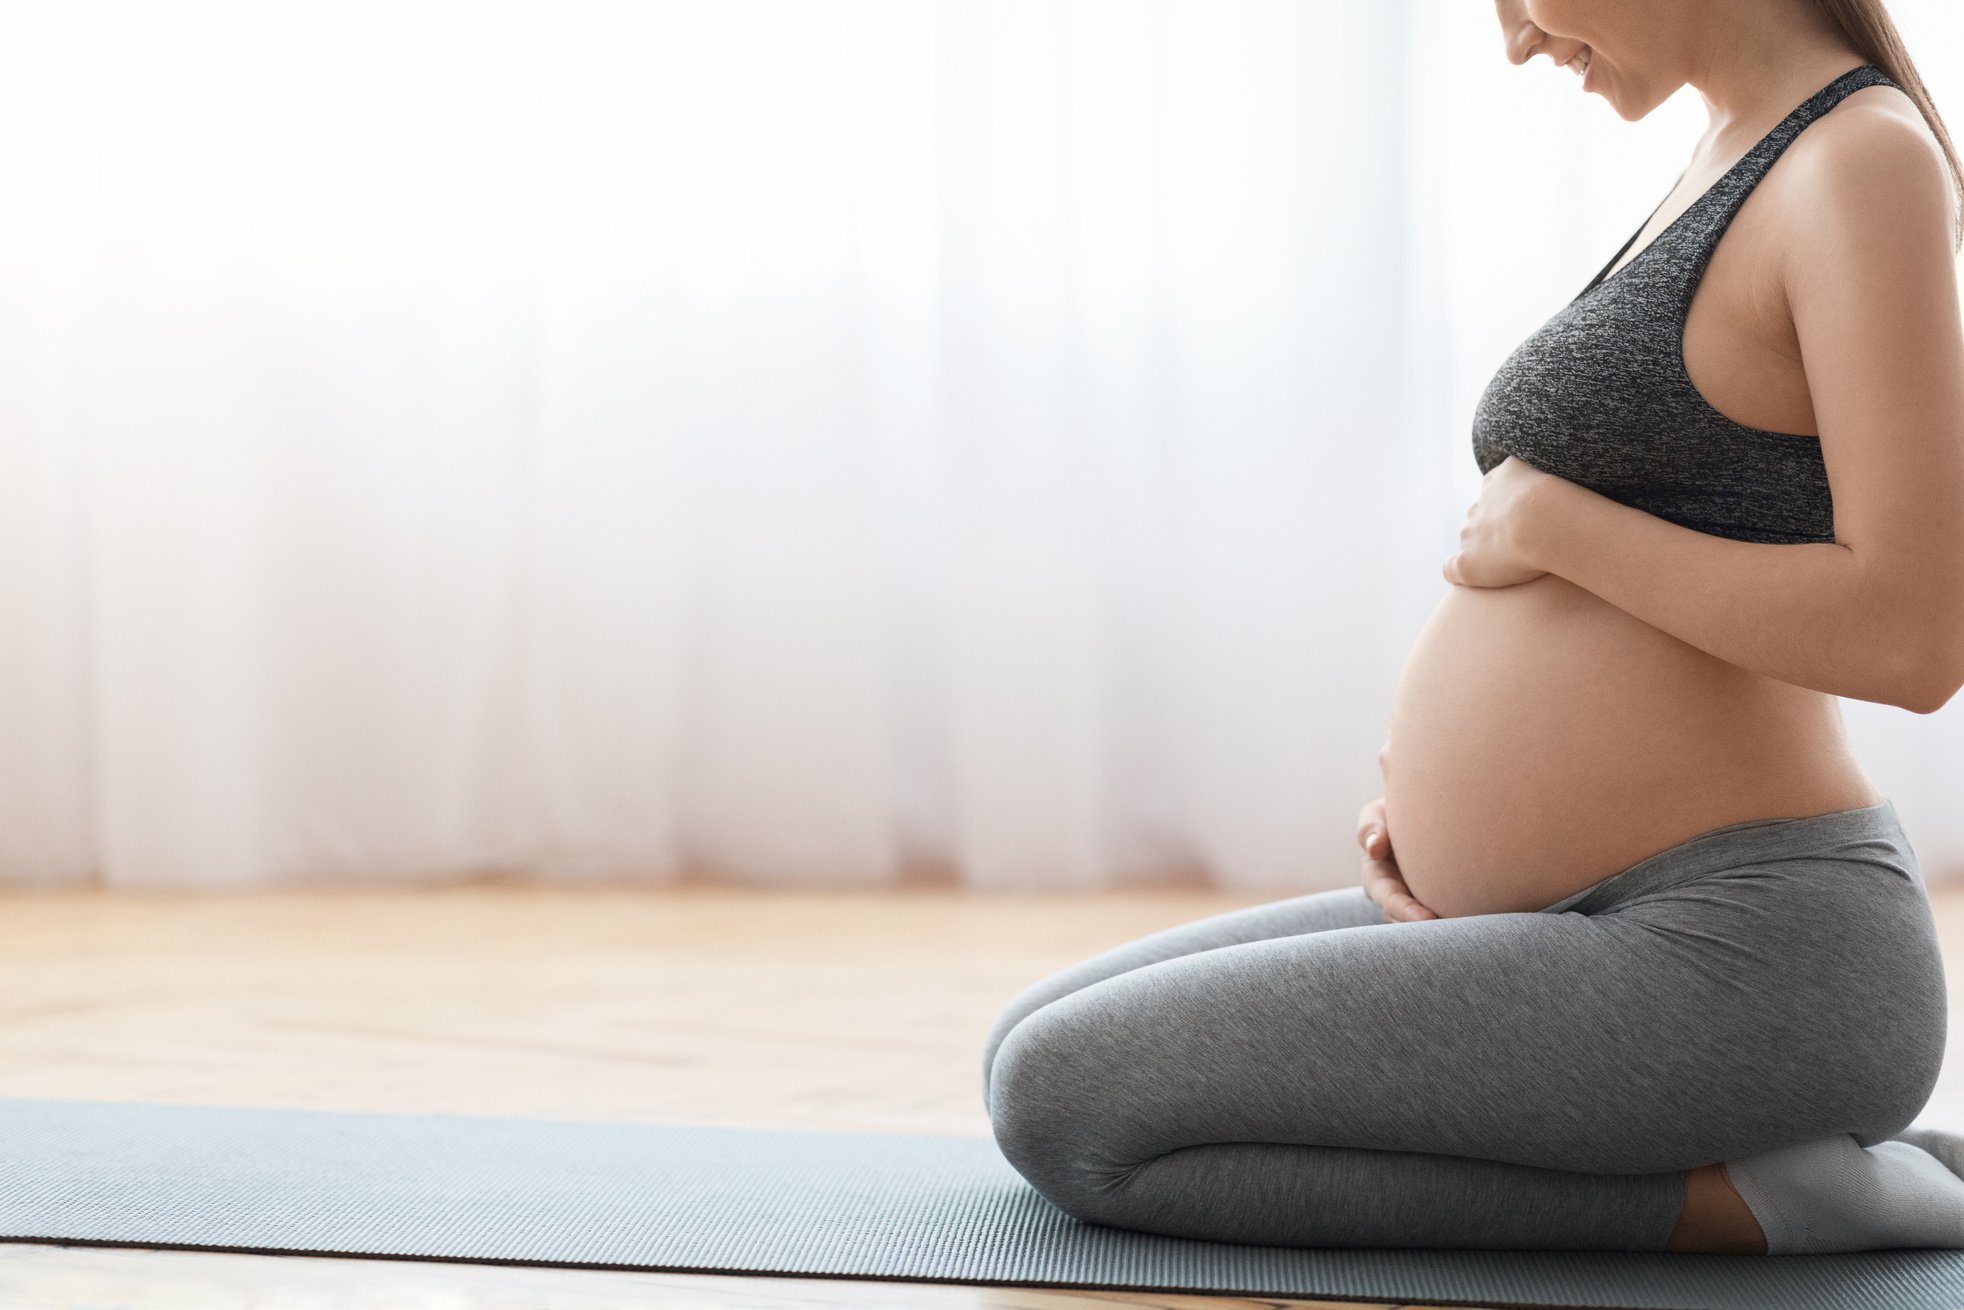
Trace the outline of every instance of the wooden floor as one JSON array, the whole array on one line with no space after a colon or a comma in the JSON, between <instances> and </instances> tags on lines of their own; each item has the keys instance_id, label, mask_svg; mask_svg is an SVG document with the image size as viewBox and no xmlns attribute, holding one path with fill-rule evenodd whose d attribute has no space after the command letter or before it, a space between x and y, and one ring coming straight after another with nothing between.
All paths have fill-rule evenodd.
<instances>
[{"instance_id":1,"label":"wooden floor","mask_svg":"<svg viewBox=\"0 0 1964 1310\"><path fill-rule=\"evenodd\" d=\"M978 897L927 888L876 894L784 894L692 886L667 890L559 892L482 885L433 891L183 896L32 893L0 896L0 1095L987 1135L979 1088L981 1042L993 1017L1020 988L1067 963L1163 927L1268 898L1171 891L1056 897ZM804 1278L751 1278L0 1244L0 1305L9 1310L225 1310L294 1305L391 1310L611 1310L615 1307L883 1306L972 1307L1327 1305L1331 1303ZM1964 888L1936 892L1948 959L1964 959Z\"/></svg>"}]
</instances>

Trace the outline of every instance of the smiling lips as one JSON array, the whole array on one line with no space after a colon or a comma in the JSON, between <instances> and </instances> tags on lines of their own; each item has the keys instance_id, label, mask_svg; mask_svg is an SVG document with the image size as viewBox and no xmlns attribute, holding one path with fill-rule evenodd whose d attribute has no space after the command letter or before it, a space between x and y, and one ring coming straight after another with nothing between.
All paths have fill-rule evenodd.
<instances>
[{"instance_id":1,"label":"smiling lips","mask_svg":"<svg viewBox=\"0 0 1964 1310\"><path fill-rule=\"evenodd\" d=\"M1592 60L1592 51L1586 46L1579 50L1566 65L1574 72L1583 79L1583 89L1588 90L1590 82L1588 73Z\"/></svg>"}]
</instances>

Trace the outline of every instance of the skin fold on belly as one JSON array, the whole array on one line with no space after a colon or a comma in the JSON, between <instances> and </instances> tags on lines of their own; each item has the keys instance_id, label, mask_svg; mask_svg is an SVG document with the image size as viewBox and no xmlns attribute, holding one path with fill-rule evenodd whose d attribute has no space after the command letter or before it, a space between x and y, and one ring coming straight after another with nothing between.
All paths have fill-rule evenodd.
<instances>
[{"instance_id":1,"label":"skin fold on belly","mask_svg":"<svg viewBox=\"0 0 1964 1310\"><path fill-rule=\"evenodd\" d=\"M1386 820L1395 858L1412 895L1443 917L1538 909L1703 831L1748 819L1798 816L1873 804L1881 800L1848 748L1836 698L1740 669L1660 631L1555 574L1497 589L1451 586L1422 629L1407 658L1394 696L1384 768Z\"/></svg>"}]
</instances>

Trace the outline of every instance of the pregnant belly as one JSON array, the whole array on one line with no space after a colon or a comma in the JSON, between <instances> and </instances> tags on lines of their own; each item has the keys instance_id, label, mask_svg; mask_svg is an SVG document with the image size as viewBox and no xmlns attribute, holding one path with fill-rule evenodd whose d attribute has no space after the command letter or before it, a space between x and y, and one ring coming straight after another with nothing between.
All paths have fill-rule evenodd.
<instances>
[{"instance_id":1,"label":"pregnant belly","mask_svg":"<svg viewBox=\"0 0 1964 1310\"><path fill-rule=\"evenodd\" d=\"M1747 819L1798 816L1873 804L1880 800L1847 747L1836 698L1742 670L1673 637L1553 574L1507 589L1450 587L1412 647L1395 692L1385 762L1386 818L1396 859L1413 896L1442 916L1538 909L1700 832Z\"/></svg>"}]
</instances>

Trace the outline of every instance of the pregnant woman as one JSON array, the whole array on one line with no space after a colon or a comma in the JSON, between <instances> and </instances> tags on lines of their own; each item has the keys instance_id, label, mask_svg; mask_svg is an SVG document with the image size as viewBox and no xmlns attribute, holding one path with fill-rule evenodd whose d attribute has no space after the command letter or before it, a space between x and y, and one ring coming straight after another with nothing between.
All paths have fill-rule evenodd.
<instances>
[{"instance_id":1,"label":"pregnant woman","mask_svg":"<svg viewBox=\"0 0 1964 1310\"><path fill-rule=\"evenodd\" d=\"M1933 712L1964 683L1964 339L1957 284L1958 158L1879 0L1497 0L1511 61L1547 54L1633 120L1688 82L1706 98L1713 124L1671 193L1597 276L1503 362L1473 414L1472 450L1485 477L1443 574L1451 586L1417 639L1396 690L1382 765L1385 794L1361 812L1362 884L1220 914L1147 936L1040 980L1002 1011L984 1045L983 1091L1001 1151L1041 1194L1081 1220L1168 1235L1260 1244L1796 1253L1964 1244L1964 1140L1912 1124L1931 1094L1945 1050L1946 982L1924 881L1909 839L1848 748L1837 696Z\"/></svg>"}]
</instances>

